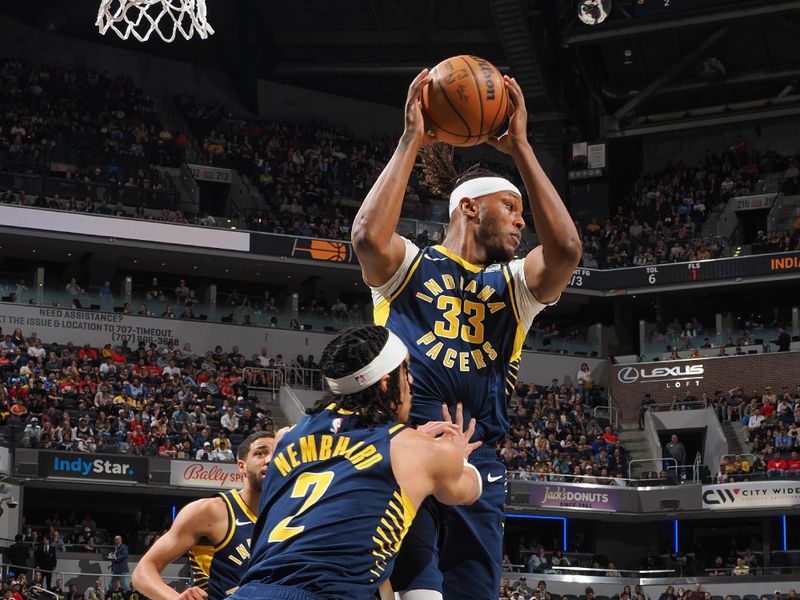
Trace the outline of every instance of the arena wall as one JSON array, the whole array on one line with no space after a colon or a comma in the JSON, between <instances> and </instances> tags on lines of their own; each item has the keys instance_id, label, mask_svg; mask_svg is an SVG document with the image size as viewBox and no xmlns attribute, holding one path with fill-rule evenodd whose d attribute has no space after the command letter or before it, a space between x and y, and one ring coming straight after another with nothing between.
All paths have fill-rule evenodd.
<instances>
[{"instance_id":1,"label":"arena wall","mask_svg":"<svg viewBox=\"0 0 800 600\"><path fill-rule=\"evenodd\" d=\"M178 319L165 319L113 313L2 303L0 307L0 326L10 331L20 326L26 334L34 329L43 341L63 343L71 341L81 345L88 342L98 347L108 342L117 345L127 338L129 346L136 348L139 341L161 345L173 341L179 349L188 341L195 352L205 352L220 344L227 348L237 344L244 355L252 355L266 345L271 353L281 353L287 361L299 354L312 354L318 359L327 343L333 338L333 334L224 324L202 321L190 321ZM605 386L608 379L608 362L602 359L528 352L523 352L519 380L526 383L547 384L554 378L574 384L581 363L587 362L596 382Z\"/></svg>"},{"instance_id":2,"label":"arena wall","mask_svg":"<svg viewBox=\"0 0 800 600\"><path fill-rule=\"evenodd\" d=\"M779 391L782 386L790 386L793 390L797 380L797 373L800 368L800 352L784 352L698 359L613 365L609 374L609 385L616 403L625 418L637 417L641 401L648 392L657 403L671 402L675 393L682 400L688 393L699 398L704 391L712 395L717 391L727 392L733 387L742 387L747 393L757 390L761 391L768 385Z\"/></svg>"},{"instance_id":3,"label":"arena wall","mask_svg":"<svg viewBox=\"0 0 800 600\"><path fill-rule=\"evenodd\" d=\"M797 150L796 141L800 135L800 121L782 120L757 124L736 124L714 129L694 129L644 137L643 142L644 173L661 171L667 163L679 157L687 166L694 166L702 163L708 150L719 155L731 146L736 136L741 135L750 150L756 149L762 152L770 150L782 155L793 155Z\"/></svg>"}]
</instances>

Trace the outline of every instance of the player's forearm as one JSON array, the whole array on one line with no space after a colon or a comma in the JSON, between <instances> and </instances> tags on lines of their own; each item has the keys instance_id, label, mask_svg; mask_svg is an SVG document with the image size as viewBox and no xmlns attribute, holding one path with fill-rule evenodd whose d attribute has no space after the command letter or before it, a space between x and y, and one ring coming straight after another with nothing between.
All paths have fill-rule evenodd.
<instances>
[{"instance_id":1,"label":"player's forearm","mask_svg":"<svg viewBox=\"0 0 800 600\"><path fill-rule=\"evenodd\" d=\"M131 577L133 586L151 600L174 600L179 597L179 593L165 583L161 576L160 571L153 563L143 558L138 564Z\"/></svg>"},{"instance_id":2,"label":"player's forearm","mask_svg":"<svg viewBox=\"0 0 800 600\"><path fill-rule=\"evenodd\" d=\"M459 482L459 488L463 498L459 504L464 505L470 505L477 501L482 492L482 476L476 467L465 461L463 470Z\"/></svg>"},{"instance_id":3,"label":"player's forearm","mask_svg":"<svg viewBox=\"0 0 800 600\"><path fill-rule=\"evenodd\" d=\"M566 261L578 261L582 253L581 242L573 221L560 196L538 161L529 143L525 142L512 147L511 155L522 177L528 194L530 207L533 215L534 226L537 236L548 255L548 262L561 257Z\"/></svg>"},{"instance_id":4,"label":"player's forearm","mask_svg":"<svg viewBox=\"0 0 800 600\"><path fill-rule=\"evenodd\" d=\"M358 253L359 247L369 247L386 248L395 232L399 219L406 188L415 163L418 149L411 136L404 134L390 160L368 193L355 218L351 232L351 239Z\"/></svg>"}]
</instances>

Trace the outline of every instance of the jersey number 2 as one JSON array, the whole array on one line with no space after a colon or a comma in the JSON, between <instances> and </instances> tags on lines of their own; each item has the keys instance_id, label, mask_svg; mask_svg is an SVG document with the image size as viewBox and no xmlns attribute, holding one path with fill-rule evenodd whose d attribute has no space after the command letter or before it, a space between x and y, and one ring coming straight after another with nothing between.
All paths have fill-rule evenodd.
<instances>
[{"instance_id":1,"label":"jersey number 2","mask_svg":"<svg viewBox=\"0 0 800 600\"><path fill-rule=\"evenodd\" d=\"M304 531L304 525L289 526L289 522L302 514L313 505L319 501L333 481L334 474L331 470L318 473L308 472L302 474L298 477L291 494L292 498L305 498L304 502L296 513L281 520L271 531L268 539L269 543L284 541Z\"/></svg>"}]
</instances>

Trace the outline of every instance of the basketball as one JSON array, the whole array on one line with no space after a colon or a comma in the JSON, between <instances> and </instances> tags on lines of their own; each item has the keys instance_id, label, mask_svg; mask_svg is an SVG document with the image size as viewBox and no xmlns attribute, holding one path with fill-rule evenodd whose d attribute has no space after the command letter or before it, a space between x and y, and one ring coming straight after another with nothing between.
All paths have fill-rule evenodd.
<instances>
[{"instance_id":1,"label":"basketball","mask_svg":"<svg viewBox=\"0 0 800 600\"><path fill-rule=\"evenodd\" d=\"M502 126L507 115L508 97L501 74L496 67L486 60L475 56L461 55L445 59L432 69L433 80L422 91L422 109L428 130L440 141L457 146L472 146L484 142Z\"/></svg>"}]
</instances>

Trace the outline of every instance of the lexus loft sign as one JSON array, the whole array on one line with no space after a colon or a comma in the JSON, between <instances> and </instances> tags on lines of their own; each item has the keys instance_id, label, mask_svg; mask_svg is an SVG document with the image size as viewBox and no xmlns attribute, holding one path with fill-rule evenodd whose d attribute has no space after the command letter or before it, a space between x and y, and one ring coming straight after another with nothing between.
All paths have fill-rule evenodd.
<instances>
[{"instance_id":1,"label":"lexus loft sign","mask_svg":"<svg viewBox=\"0 0 800 600\"><path fill-rule=\"evenodd\" d=\"M704 364L699 364L686 365L649 367L628 366L620 369L617 374L618 381L623 384L650 384L663 383L668 387L678 388L685 387L698 387L704 375Z\"/></svg>"}]
</instances>

